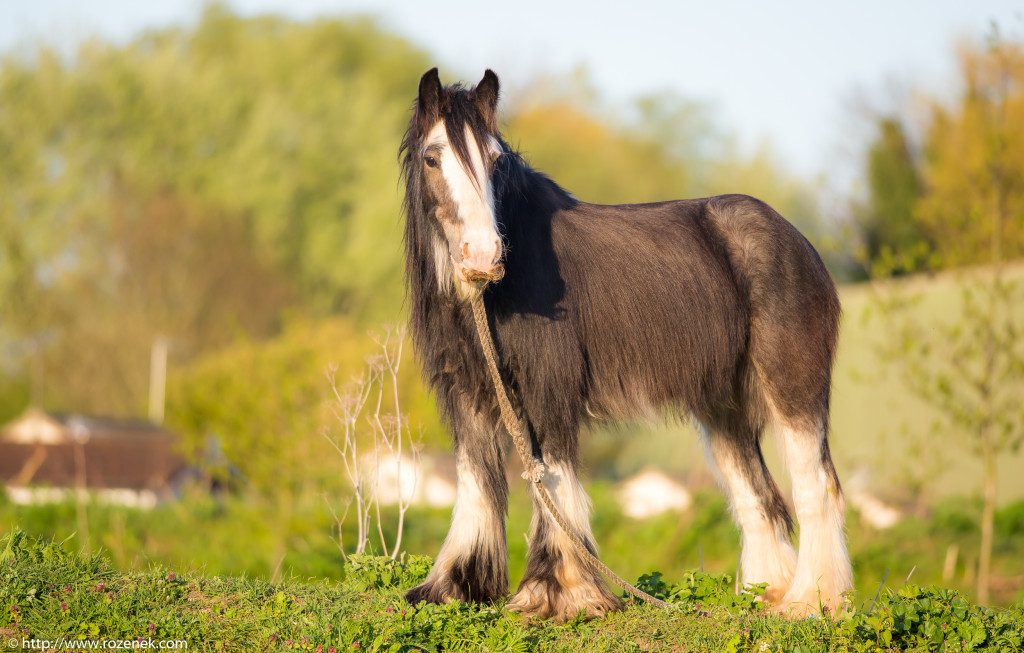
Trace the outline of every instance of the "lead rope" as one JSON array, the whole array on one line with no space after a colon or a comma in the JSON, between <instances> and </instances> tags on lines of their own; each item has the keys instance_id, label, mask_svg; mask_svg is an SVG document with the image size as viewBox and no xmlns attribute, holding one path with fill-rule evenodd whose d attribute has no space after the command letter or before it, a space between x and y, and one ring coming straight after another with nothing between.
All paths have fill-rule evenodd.
<instances>
[{"instance_id":1,"label":"lead rope","mask_svg":"<svg viewBox=\"0 0 1024 653\"><path fill-rule=\"evenodd\" d=\"M497 367L495 351L482 298L482 292L477 292L472 299L472 305L478 336L490 373L498 401L503 422L511 436L524 466L523 478L534 483L536 491L552 517L569 539L582 558L596 570L602 573L616 585L629 594L649 604L662 608L670 608L671 604L656 598L638 589L621 578L599 560L582 542L579 537L569 526L555 505L543 481L545 470L543 463L535 459L527 445L522 422L518 418L509 400Z\"/></svg>"}]
</instances>

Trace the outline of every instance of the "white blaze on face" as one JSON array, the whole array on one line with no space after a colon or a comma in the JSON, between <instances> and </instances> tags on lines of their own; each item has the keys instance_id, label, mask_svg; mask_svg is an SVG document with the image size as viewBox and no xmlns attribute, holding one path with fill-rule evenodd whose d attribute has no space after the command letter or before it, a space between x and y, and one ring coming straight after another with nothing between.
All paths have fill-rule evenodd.
<instances>
[{"instance_id":1,"label":"white blaze on face","mask_svg":"<svg viewBox=\"0 0 1024 653\"><path fill-rule=\"evenodd\" d=\"M476 140L468 126L464 127L464 137L470 157L468 164L471 174L463 167L450 144L443 122L439 122L431 131L426 139L427 147L440 146L439 166L455 205L458 221L458 242L449 242L449 253L459 277L465 280L466 273L472 271L488 273L500 257L501 250L494 209L494 199L489 177ZM487 146L490 151L497 151L498 143L490 136Z\"/></svg>"}]
</instances>

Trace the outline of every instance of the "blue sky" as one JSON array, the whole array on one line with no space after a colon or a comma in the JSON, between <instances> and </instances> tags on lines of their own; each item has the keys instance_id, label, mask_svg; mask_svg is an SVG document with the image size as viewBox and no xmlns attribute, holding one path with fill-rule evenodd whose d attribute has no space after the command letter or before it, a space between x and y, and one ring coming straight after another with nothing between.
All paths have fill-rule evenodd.
<instances>
[{"instance_id":1,"label":"blue sky","mask_svg":"<svg viewBox=\"0 0 1024 653\"><path fill-rule=\"evenodd\" d=\"M566 72L583 65L604 102L623 103L639 95L667 91L705 103L719 125L737 135L739 147L750 150L767 141L780 159L797 173L850 180L863 130L851 108L854 99L882 108L908 87L949 94L955 79L954 47L959 40L983 38L994 19L1005 34L1024 35L1024 0L861 0L856 2L717 0L622 0L561 3L554 0L522 0L501 3L459 0L235 0L225 3L244 15L271 12L302 19L322 15L369 14L434 54L446 82L462 76L475 82L487 66L498 72L508 90L524 86L540 74ZM9 50L41 38L73 43L94 33L124 41L143 28L193 22L204 4L198 0L143 2L136 0L0 0L0 49Z\"/></svg>"}]
</instances>

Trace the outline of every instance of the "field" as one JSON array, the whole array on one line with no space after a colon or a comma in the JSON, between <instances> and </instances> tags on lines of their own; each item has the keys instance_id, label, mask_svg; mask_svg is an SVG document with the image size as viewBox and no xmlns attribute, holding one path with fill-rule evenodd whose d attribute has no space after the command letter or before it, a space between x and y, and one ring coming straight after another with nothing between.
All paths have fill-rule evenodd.
<instances>
[{"instance_id":1,"label":"field","mask_svg":"<svg viewBox=\"0 0 1024 653\"><path fill-rule=\"evenodd\" d=\"M770 642L772 650L867 650L880 643L882 650L928 645L893 631L887 643L877 639L890 628L924 628L926 621L874 619L876 640L866 639L867 608L880 591L879 606L905 611L908 605L936 605L963 613L972 595L978 543L977 469L971 458L944 442L945 466L933 479L928 504L890 530L879 531L864 523L855 509L847 517L860 620L789 623L748 610L731 611L701 603L667 616L638 605L597 623L538 628L522 624L498 609L451 606L413 610L401 604L398 588L410 586L431 564L424 556L436 554L447 529L450 510L414 507L406 516L403 550L410 556L401 570L367 557L368 572L345 562L337 543L337 524L327 504L340 505L341 497L310 493L273 497L244 491L237 496L212 497L198 490L148 512L88 504L86 520L91 538L87 547L74 503L29 507L0 501L0 529L24 528L39 551L40 568L15 555L16 576L8 577L6 588L58 562L69 580L34 585L50 599L33 604L10 589L1 590L0 628L27 630L36 638L56 633L97 636L188 635L204 650L224 641L228 649L349 648L354 640L373 650L461 649L579 650L582 635L598 650L745 650ZM740 539L721 493L714 488L692 429L685 423L654 428L645 424L616 425L590 432L585 450L586 484L595 502L594 530L604 561L624 578L634 579L658 570L670 581L707 577L724 587L735 574ZM842 289L845 313L834 394L833 443L840 474L849 488L862 470L871 470L867 488L886 499L907 502L905 467L893 453L907 452L904 425L925 424L937 416L935 409L909 398L896 373L887 374L874 344L887 331L884 322L862 319L871 301L867 286ZM1024 500L1024 478L1009 472L1022 462L1020 455L1003 457L993 573L993 606L1010 606L1024 601ZM671 514L640 521L623 516L614 499L616 481L650 464L686 477L697 490L693 507L681 516ZM530 501L522 484L512 484L508 533L513 588L524 570ZM939 319L957 310L955 278L927 279L919 311ZM393 540L397 516L386 508L381 521L386 539ZM378 574L384 564L389 580L366 585L365 573ZM99 585L121 588L105 602L93 588ZM785 486L785 476L768 446L769 463ZM349 548L354 538L352 523L341 530ZM60 552L44 543L50 538L66 540ZM58 600L65 587L78 603ZM1010 613L987 611L981 621ZM999 651L992 638L981 642ZM933 625L926 639L938 636Z\"/></svg>"},{"instance_id":2,"label":"field","mask_svg":"<svg viewBox=\"0 0 1024 653\"><path fill-rule=\"evenodd\" d=\"M251 498L212 498L196 493L149 511L88 505L88 529L92 536L89 551L100 551L116 569L145 571L155 564L182 574L241 576L274 581L290 577L336 581L344 577L344 560L337 542L336 524L323 496L300 497L290 507ZM720 493L711 489L696 493L693 507L682 516L670 513L642 521L624 517L613 498L614 487L604 481L589 484L595 503L593 526L603 561L627 580L655 570L675 579L691 569L735 575L740 537ZM858 601L869 600L885 577L885 586L896 591L906 580L926 584L941 584L972 596L978 541L978 504L960 500L940 501L926 518L909 517L891 530L877 531L863 524L854 510L847 521ZM1019 555L1024 548L1024 502L1015 502L997 511L992 605L1006 605L1024 599L1024 576ZM84 550L74 503L31 507L0 503L0 524L21 528L33 536L66 540L67 550ZM436 555L447 530L450 510L413 507L406 515L403 551L415 555ZM511 582L515 587L525 568L529 505L524 487L513 488L508 525ZM381 522L386 541L393 542L397 518L394 508L383 510ZM352 551L356 534L352 518L343 529L345 545ZM951 546L959 551L955 566L944 571L945 558ZM374 525L369 551L381 552Z\"/></svg>"},{"instance_id":3,"label":"field","mask_svg":"<svg viewBox=\"0 0 1024 653\"><path fill-rule=\"evenodd\" d=\"M176 642L179 649L228 651L293 650L324 652L351 651L887 651L908 650L1018 651L1024 641L1024 606L999 611L975 606L952 590L907 585L838 616L792 621L766 614L752 593L733 594L730 577L691 571L670 583L656 573L639 578L642 587L672 603L672 609L663 611L644 605L632 605L603 619L588 622L578 619L563 625L525 621L494 606L405 604L400 593L424 577L431 564L429 558L410 556L398 560L362 555L348 561L343 582L266 581L175 572L162 567L127 573L115 571L103 557L70 554L58 544L29 537L16 530L0 540L0 646L5 650L40 648L40 639L53 648L68 648L67 640L94 642L148 642L150 646Z\"/></svg>"},{"instance_id":4,"label":"field","mask_svg":"<svg viewBox=\"0 0 1024 653\"><path fill-rule=\"evenodd\" d=\"M890 325L879 314L869 284L842 288L844 315L833 393L833 439L838 462L845 478L858 469L874 469L873 480L880 494L888 494L888 488L901 485L909 474L920 473L914 467L925 463L908 442L916 434L926 434L931 423L945 418L933 407L924 404L910 393L898 373L899 366L878 356L875 345L885 338ZM936 470L928 488L935 497L980 495L981 465L972 454L964 433L953 436L928 443L931 452L944 452L937 461L931 461ZM913 279L906 291L921 298L914 310L914 318L923 323L937 323L958 318L962 310L961 283L981 274L976 272L947 273L929 278ZM1004 455L999 461L998 501L1002 503L1024 498L1024 477L1013 470L1024 469L1024 450ZM1008 276L1019 283L1024 277L1024 266L1011 267ZM908 457L910 461L894 464L894 454ZM1015 307L1019 321L1024 319L1023 305Z\"/></svg>"}]
</instances>

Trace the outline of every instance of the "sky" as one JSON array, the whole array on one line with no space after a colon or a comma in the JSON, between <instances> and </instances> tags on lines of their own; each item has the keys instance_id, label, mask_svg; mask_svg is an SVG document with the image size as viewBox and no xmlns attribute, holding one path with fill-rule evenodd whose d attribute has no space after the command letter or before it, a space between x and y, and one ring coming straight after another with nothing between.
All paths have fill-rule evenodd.
<instances>
[{"instance_id":1,"label":"sky","mask_svg":"<svg viewBox=\"0 0 1024 653\"><path fill-rule=\"evenodd\" d=\"M995 20L1003 34L1024 36L1024 0L777 0L756 2L752 0L591 0L587 2L426 0L232 0L224 3L240 14L278 13L300 20L318 16L373 15L385 27L409 39L434 56L444 81L477 81L486 67L497 71L506 89L524 88L540 75L567 73L583 67L603 102L622 107L638 96L667 92L704 104L718 126L736 135L737 146L747 153L767 143L780 162L794 173L809 177L839 178L851 184L866 124L851 107L858 104L885 109L910 89L953 95L956 77L955 48L958 42L983 39ZM0 51L29 46L39 38L71 45L93 34L124 42L143 28L193 24L204 3L200 0L89 0L0 0Z\"/></svg>"}]
</instances>

